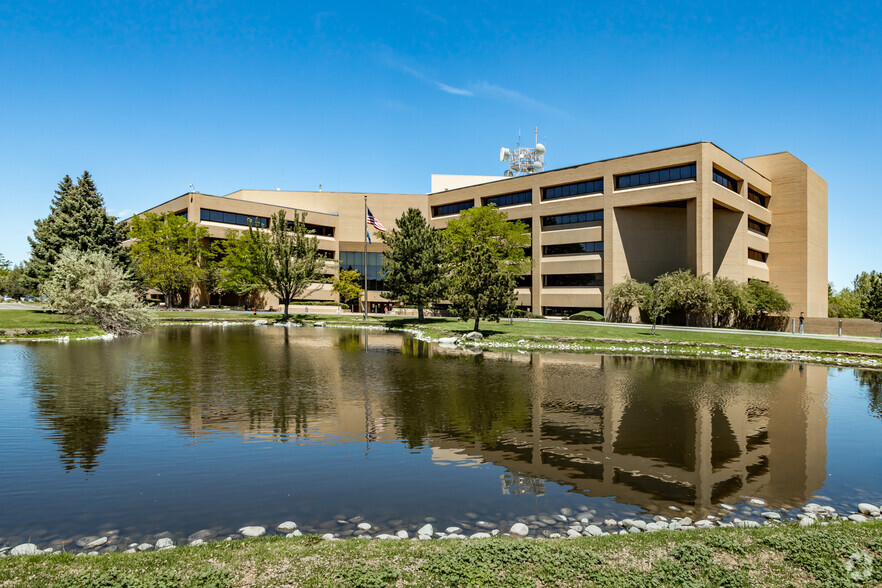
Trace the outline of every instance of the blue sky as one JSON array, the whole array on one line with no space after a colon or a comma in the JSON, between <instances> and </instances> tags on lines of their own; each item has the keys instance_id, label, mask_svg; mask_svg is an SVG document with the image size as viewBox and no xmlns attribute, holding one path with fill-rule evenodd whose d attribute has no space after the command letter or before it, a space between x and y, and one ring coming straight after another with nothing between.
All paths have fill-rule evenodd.
<instances>
[{"instance_id":1,"label":"blue sky","mask_svg":"<svg viewBox=\"0 0 882 588\"><path fill-rule=\"evenodd\" d=\"M882 199L872 174L880 166L882 11L872 3L593 3L509 3L185 2L167 3L0 2L0 168L4 172L0 192L5 217L0 252L13 261L25 260L34 219L47 216L54 186L65 175L91 171L112 213L125 216L186 192L190 183L203 193L225 194L241 188L323 189L383 192L428 192L430 173L502 174L498 148L515 144L519 128L529 144L535 125L548 148L549 169L708 139L739 158L789 150L829 181L829 277L841 288L861 270L882 270Z\"/></svg>"}]
</instances>

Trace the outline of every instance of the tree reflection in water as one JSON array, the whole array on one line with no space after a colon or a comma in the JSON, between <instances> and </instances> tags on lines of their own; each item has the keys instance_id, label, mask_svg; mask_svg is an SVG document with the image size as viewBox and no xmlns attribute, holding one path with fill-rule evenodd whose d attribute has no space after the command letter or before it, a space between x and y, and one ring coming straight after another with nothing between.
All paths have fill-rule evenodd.
<instances>
[{"instance_id":1,"label":"tree reflection in water","mask_svg":"<svg viewBox=\"0 0 882 588\"><path fill-rule=\"evenodd\" d=\"M856 376L859 383L867 388L870 413L882 420L882 371L864 370L855 370Z\"/></svg>"}]
</instances>

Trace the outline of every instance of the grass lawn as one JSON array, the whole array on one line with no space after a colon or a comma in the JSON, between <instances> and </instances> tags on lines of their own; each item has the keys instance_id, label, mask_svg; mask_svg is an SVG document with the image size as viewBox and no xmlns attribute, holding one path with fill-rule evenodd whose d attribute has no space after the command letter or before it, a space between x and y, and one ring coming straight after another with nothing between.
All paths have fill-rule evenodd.
<instances>
[{"instance_id":1,"label":"grass lawn","mask_svg":"<svg viewBox=\"0 0 882 588\"><path fill-rule=\"evenodd\" d=\"M63 336L68 336L72 338L99 335L104 333L93 325L77 324L73 322L66 316L39 309L2 309L0 313L0 338L43 338Z\"/></svg>"},{"instance_id":2,"label":"grass lawn","mask_svg":"<svg viewBox=\"0 0 882 588\"><path fill-rule=\"evenodd\" d=\"M71 554L0 558L0 586L89 587L123 587L185 586L196 587L307 586L568 586L648 587L653 586L842 586L882 584L882 522L805 527L779 525L755 529L718 529L556 540L533 540L501 538L474 540L359 540L325 541L313 536L288 539L276 537L213 543L156 552L77 557Z\"/></svg>"}]
</instances>

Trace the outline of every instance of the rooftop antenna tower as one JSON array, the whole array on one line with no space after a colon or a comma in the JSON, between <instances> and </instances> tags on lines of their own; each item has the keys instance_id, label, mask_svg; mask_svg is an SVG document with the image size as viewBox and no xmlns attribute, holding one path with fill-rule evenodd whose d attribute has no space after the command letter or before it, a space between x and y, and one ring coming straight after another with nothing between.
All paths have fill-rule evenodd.
<instances>
[{"instance_id":1,"label":"rooftop antenna tower","mask_svg":"<svg viewBox=\"0 0 882 588\"><path fill-rule=\"evenodd\" d=\"M509 169L504 172L505 177L512 177L523 174L526 175L544 171L545 167L545 161L546 149L544 145L538 142L538 127L535 128L535 148L520 147L520 130L519 133L517 146L515 149L501 148L499 157L501 162L510 161Z\"/></svg>"}]
</instances>

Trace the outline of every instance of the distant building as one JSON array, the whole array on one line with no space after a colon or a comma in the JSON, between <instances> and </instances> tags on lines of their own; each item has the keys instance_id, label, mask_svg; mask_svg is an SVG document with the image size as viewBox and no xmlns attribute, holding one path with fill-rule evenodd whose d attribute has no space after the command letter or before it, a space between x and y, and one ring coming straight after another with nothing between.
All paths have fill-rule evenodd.
<instances>
[{"instance_id":1,"label":"distant building","mask_svg":"<svg viewBox=\"0 0 882 588\"><path fill-rule=\"evenodd\" d=\"M690 268L700 275L725 276L740 282L757 279L775 284L791 303L794 313L804 312L808 317L827 317L827 183L809 167L788 152L738 160L710 142L702 142L516 177L433 175L430 194L368 194L368 204L375 216L388 227L409 207L419 208L438 229L467 208L494 203L513 219L524 221L531 229L533 270L518 286L518 307L549 315L565 315L588 309L605 312L605 291L628 276L647 282L668 271ZM222 197L189 193L151 208L146 212L175 212L207 227L212 237L222 239L227 229L246 228L248 216L266 220L278 209L307 211L307 221L329 260L339 261L339 266L364 272L363 250L364 224L363 193L311 192L241 190ZM375 238L368 246L367 268L369 300L376 311L386 302L381 296L382 241ZM335 300L329 286L323 286L308 296L309 300ZM204 304L204 294L196 294L195 304ZM336 273L336 264L328 263L328 275ZM277 301L268 295L266 304L277 307Z\"/></svg>"}]
</instances>

